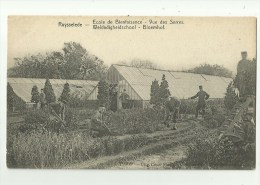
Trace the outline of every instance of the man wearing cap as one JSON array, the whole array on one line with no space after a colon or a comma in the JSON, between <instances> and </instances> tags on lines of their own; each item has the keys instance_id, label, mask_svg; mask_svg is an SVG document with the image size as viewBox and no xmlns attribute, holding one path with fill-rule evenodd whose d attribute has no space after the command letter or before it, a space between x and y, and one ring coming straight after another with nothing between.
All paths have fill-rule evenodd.
<instances>
[{"instance_id":1,"label":"man wearing cap","mask_svg":"<svg viewBox=\"0 0 260 185\"><path fill-rule=\"evenodd\" d=\"M245 93L246 89L246 73L248 69L249 63L249 61L247 59L247 53L248 52L245 51L241 52L241 54L242 60L240 60L237 66L237 75L235 79L235 84L239 91L240 97L243 97L244 96L246 92Z\"/></svg>"},{"instance_id":2,"label":"man wearing cap","mask_svg":"<svg viewBox=\"0 0 260 185\"><path fill-rule=\"evenodd\" d=\"M176 120L179 114L179 110L181 103L181 102L177 97L173 96L172 97L168 97L166 102L165 103L165 117L164 124L166 124L168 128L169 126L169 121L172 121L174 124L172 129L175 130L178 128L176 126L177 122Z\"/></svg>"},{"instance_id":3,"label":"man wearing cap","mask_svg":"<svg viewBox=\"0 0 260 185\"><path fill-rule=\"evenodd\" d=\"M198 101L196 109L196 118L198 118L198 114L201 109L202 111L202 115L204 118L206 105L206 101L209 97L209 94L203 90L203 88L200 84L199 88L199 92L196 95L189 98L189 99L193 99L198 98Z\"/></svg>"}]
</instances>

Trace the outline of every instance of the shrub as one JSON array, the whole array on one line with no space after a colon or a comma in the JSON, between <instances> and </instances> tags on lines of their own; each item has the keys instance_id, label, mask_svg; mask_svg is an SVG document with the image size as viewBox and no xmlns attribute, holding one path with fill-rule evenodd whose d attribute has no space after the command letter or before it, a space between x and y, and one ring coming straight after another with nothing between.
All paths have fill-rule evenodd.
<instances>
[{"instance_id":1,"label":"shrub","mask_svg":"<svg viewBox=\"0 0 260 185\"><path fill-rule=\"evenodd\" d=\"M46 96L46 99L47 103L55 102L56 101L56 97L53 90L52 86L49 79L46 79L46 80L44 88L44 92Z\"/></svg>"},{"instance_id":2,"label":"shrub","mask_svg":"<svg viewBox=\"0 0 260 185\"><path fill-rule=\"evenodd\" d=\"M157 106L159 106L161 102L160 100L159 93L160 89L159 82L155 79L152 83L151 88L150 97L151 95L150 104Z\"/></svg>"},{"instance_id":3,"label":"shrub","mask_svg":"<svg viewBox=\"0 0 260 185\"><path fill-rule=\"evenodd\" d=\"M35 85L34 85L31 91L32 98L31 96L31 102L38 103L40 100L40 93L39 95L38 87Z\"/></svg>"},{"instance_id":4,"label":"shrub","mask_svg":"<svg viewBox=\"0 0 260 185\"><path fill-rule=\"evenodd\" d=\"M193 143L188 146L186 153L186 158L181 161L176 163L171 166L174 168L181 168L184 166L189 169L197 168L208 169L250 169L254 168L255 164L255 147L250 147L246 149L240 145L232 142L231 140L225 139L220 140L215 137L210 136L210 137L196 139Z\"/></svg>"},{"instance_id":5,"label":"shrub","mask_svg":"<svg viewBox=\"0 0 260 185\"><path fill-rule=\"evenodd\" d=\"M64 86L62 93L59 99L60 101L64 101L69 102L70 98L70 88L69 83L65 83Z\"/></svg>"},{"instance_id":6,"label":"shrub","mask_svg":"<svg viewBox=\"0 0 260 185\"><path fill-rule=\"evenodd\" d=\"M69 106L66 105L65 108L65 118L64 120L66 124L66 126L72 127L76 126L76 124L79 120L80 117L77 110L69 107ZM51 103L50 106L53 111L58 115L62 114L61 113L60 110L61 112L61 105L58 103Z\"/></svg>"},{"instance_id":7,"label":"shrub","mask_svg":"<svg viewBox=\"0 0 260 185\"><path fill-rule=\"evenodd\" d=\"M111 112L113 111L106 112L105 116L104 117L106 122L111 129L120 134L129 134L146 133L153 132L158 129L160 124L163 119L164 114L163 110L145 109L127 109L125 110L120 110L116 112Z\"/></svg>"},{"instance_id":8,"label":"shrub","mask_svg":"<svg viewBox=\"0 0 260 185\"><path fill-rule=\"evenodd\" d=\"M217 128L223 125L223 124L225 120L225 116L223 115L205 115L205 116L204 120L200 122L202 125L208 128Z\"/></svg>"},{"instance_id":9,"label":"shrub","mask_svg":"<svg viewBox=\"0 0 260 185\"><path fill-rule=\"evenodd\" d=\"M233 109L234 106L238 100L238 98L236 94L234 89L233 82L230 82L230 83L227 88L224 100L225 107L229 110Z\"/></svg>"},{"instance_id":10,"label":"shrub","mask_svg":"<svg viewBox=\"0 0 260 185\"><path fill-rule=\"evenodd\" d=\"M82 107L81 108L93 109L97 109L98 107L98 100L88 100L87 98L83 98L83 99L78 97L70 96L70 99L68 105L71 107L78 108Z\"/></svg>"},{"instance_id":11,"label":"shrub","mask_svg":"<svg viewBox=\"0 0 260 185\"><path fill-rule=\"evenodd\" d=\"M28 112L25 117L25 124L21 125L19 129L20 129L21 132L31 132L33 130L39 130L45 128L48 124L50 122L48 113L42 110L37 110L29 112Z\"/></svg>"},{"instance_id":12,"label":"shrub","mask_svg":"<svg viewBox=\"0 0 260 185\"><path fill-rule=\"evenodd\" d=\"M163 73L162 79L159 90L159 97L161 102L164 103L171 94L169 90L169 86L165 76Z\"/></svg>"},{"instance_id":13,"label":"shrub","mask_svg":"<svg viewBox=\"0 0 260 185\"><path fill-rule=\"evenodd\" d=\"M109 86L107 82L103 80L101 80L100 82L99 80L98 87L98 93L97 98L99 102L99 106L103 106L107 108L107 110L110 104L109 99Z\"/></svg>"},{"instance_id":14,"label":"shrub","mask_svg":"<svg viewBox=\"0 0 260 185\"><path fill-rule=\"evenodd\" d=\"M45 110L36 110L34 111L28 112L25 117L25 123L21 124L19 127L19 131L23 133L30 133L34 131L42 133L43 132L54 132L59 133L63 131L65 131L64 125L62 121L56 117L52 115L51 114L49 111Z\"/></svg>"},{"instance_id":15,"label":"shrub","mask_svg":"<svg viewBox=\"0 0 260 185\"><path fill-rule=\"evenodd\" d=\"M210 99L206 101L207 105L206 106L206 114L223 114L227 111L225 111L225 107L223 99ZM181 101L180 110L180 114L195 114L196 109L197 105L197 101L192 100L182 99Z\"/></svg>"},{"instance_id":16,"label":"shrub","mask_svg":"<svg viewBox=\"0 0 260 185\"><path fill-rule=\"evenodd\" d=\"M181 101L180 110L180 114L195 114L197 103L197 102L190 100L182 99Z\"/></svg>"},{"instance_id":17,"label":"shrub","mask_svg":"<svg viewBox=\"0 0 260 185\"><path fill-rule=\"evenodd\" d=\"M69 126L75 126L77 121L78 121L77 119L78 115L77 117L77 112L72 109L68 107L66 107L65 114L65 121L68 127Z\"/></svg>"}]
</instances>

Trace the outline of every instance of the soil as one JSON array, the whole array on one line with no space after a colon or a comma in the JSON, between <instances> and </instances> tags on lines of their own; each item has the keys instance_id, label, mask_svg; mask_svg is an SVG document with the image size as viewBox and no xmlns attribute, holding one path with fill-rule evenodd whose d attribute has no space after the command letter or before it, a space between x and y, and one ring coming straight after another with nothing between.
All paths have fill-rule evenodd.
<instances>
[{"instance_id":1,"label":"soil","mask_svg":"<svg viewBox=\"0 0 260 185\"><path fill-rule=\"evenodd\" d=\"M160 131L153 133L147 134L148 138L154 141L149 144L137 149L121 153L117 155L100 157L95 159L91 159L87 161L82 163L66 166L63 168L76 169L139 169L149 169L153 170L168 169L172 169L171 166L174 162L182 160L185 156L185 151L190 143L199 135L196 134L200 133L205 132L205 127L201 126L198 122L193 120L189 120L189 121L178 124L178 130L170 130ZM127 135L123 136L119 136L118 138L124 139Z\"/></svg>"}]
</instances>

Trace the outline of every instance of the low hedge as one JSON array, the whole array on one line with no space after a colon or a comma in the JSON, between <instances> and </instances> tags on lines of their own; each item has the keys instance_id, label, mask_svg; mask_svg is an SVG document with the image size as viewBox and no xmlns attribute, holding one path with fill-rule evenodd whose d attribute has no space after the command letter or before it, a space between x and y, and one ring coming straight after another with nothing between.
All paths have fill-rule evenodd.
<instances>
[{"instance_id":1,"label":"low hedge","mask_svg":"<svg viewBox=\"0 0 260 185\"><path fill-rule=\"evenodd\" d=\"M206 113L209 114L214 114L223 113L227 110L225 110L224 100L222 99L210 99L206 101ZM180 114L195 114L198 100L196 100L182 99L181 102L180 110Z\"/></svg>"},{"instance_id":2,"label":"low hedge","mask_svg":"<svg viewBox=\"0 0 260 185\"><path fill-rule=\"evenodd\" d=\"M112 111L106 113L105 117L105 121L108 125L110 127L115 130L120 134L131 134L153 132L158 129L164 118L164 111L162 110L146 109L127 109L125 110L120 110L116 112L112 112Z\"/></svg>"}]
</instances>

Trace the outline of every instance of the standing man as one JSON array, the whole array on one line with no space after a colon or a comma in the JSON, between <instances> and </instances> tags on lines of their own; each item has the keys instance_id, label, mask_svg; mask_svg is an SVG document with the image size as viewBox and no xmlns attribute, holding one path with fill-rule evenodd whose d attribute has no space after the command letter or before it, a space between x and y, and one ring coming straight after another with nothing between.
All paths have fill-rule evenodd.
<instances>
[{"instance_id":1,"label":"standing man","mask_svg":"<svg viewBox=\"0 0 260 185\"><path fill-rule=\"evenodd\" d=\"M196 95L189 98L190 99L194 99L198 97L198 103L196 109L196 118L198 118L199 111L202 110L202 115L204 118L206 105L206 101L209 97L209 94L203 90L203 88L200 84L199 88L199 92Z\"/></svg>"},{"instance_id":2,"label":"standing man","mask_svg":"<svg viewBox=\"0 0 260 185\"><path fill-rule=\"evenodd\" d=\"M237 74L235 80L235 84L239 91L239 93L240 97L241 97L245 96L246 92L246 74L248 70L250 63L248 59L247 61L247 53L246 51L242 51L241 54L242 60L239 61L237 67Z\"/></svg>"},{"instance_id":3,"label":"standing man","mask_svg":"<svg viewBox=\"0 0 260 185\"><path fill-rule=\"evenodd\" d=\"M44 108L47 102L46 101L46 96L44 92L44 89L41 89L40 98L41 108Z\"/></svg>"},{"instance_id":4,"label":"standing man","mask_svg":"<svg viewBox=\"0 0 260 185\"><path fill-rule=\"evenodd\" d=\"M175 130L177 129L176 125L177 123L176 119L177 119L178 116L179 118L179 110L181 103L181 102L178 98L173 96L174 97L168 97L165 103L165 117L164 124L166 124L168 128L169 127L169 123L171 120L174 124L172 129Z\"/></svg>"},{"instance_id":5,"label":"standing man","mask_svg":"<svg viewBox=\"0 0 260 185\"><path fill-rule=\"evenodd\" d=\"M120 95L119 99L120 99L122 104L122 108L125 109L129 108L129 102L130 96L126 93L126 89L124 89L122 94Z\"/></svg>"},{"instance_id":6,"label":"standing man","mask_svg":"<svg viewBox=\"0 0 260 185\"><path fill-rule=\"evenodd\" d=\"M239 61L237 67L237 74L234 81L235 83L235 87L237 87L239 91L239 96L240 100L244 100L248 95L255 95L256 93L256 60L254 59L251 61L247 59L247 53L248 52L244 51L242 53L241 51L242 60Z\"/></svg>"}]
</instances>

